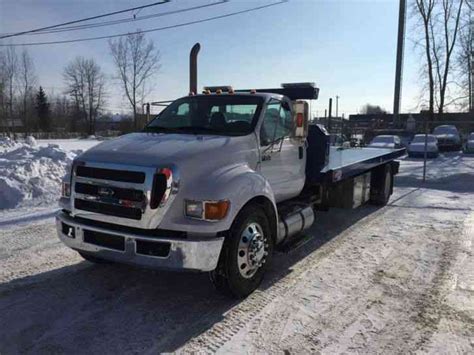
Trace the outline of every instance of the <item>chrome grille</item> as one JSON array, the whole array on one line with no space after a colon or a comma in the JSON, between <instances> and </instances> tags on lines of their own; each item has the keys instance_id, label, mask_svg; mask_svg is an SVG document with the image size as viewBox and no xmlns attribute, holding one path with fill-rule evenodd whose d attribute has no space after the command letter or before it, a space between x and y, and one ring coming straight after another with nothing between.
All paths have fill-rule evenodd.
<instances>
[{"instance_id":1,"label":"chrome grille","mask_svg":"<svg viewBox=\"0 0 474 355\"><path fill-rule=\"evenodd\" d=\"M136 183L145 183L145 173L141 172L134 171L120 170L100 168L94 167L84 166L78 165L76 171L76 175L82 177L98 179L114 181Z\"/></svg>"},{"instance_id":2,"label":"chrome grille","mask_svg":"<svg viewBox=\"0 0 474 355\"><path fill-rule=\"evenodd\" d=\"M140 220L142 216L142 212L140 208L127 207L119 205L103 202L90 201L76 198L74 201L75 208L86 211L113 216L130 219Z\"/></svg>"},{"instance_id":3,"label":"chrome grille","mask_svg":"<svg viewBox=\"0 0 474 355\"><path fill-rule=\"evenodd\" d=\"M177 191L178 181L178 174L175 169L167 168L173 173L163 179L161 175L161 168L87 162L76 162L73 169L72 182L72 214L78 217L125 226L148 229L157 228Z\"/></svg>"}]
</instances>

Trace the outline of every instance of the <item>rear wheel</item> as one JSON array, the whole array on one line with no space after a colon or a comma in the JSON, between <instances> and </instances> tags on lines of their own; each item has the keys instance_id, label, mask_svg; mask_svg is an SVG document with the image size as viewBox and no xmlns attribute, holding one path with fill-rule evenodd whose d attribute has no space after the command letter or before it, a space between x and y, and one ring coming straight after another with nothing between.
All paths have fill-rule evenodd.
<instances>
[{"instance_id":1,"label":"rear wheel","mask_svg":"<svg viewBox=\"0 0 474 355\"><path fill-rule=\"evenodd\" d=\"M371 186L371 193L370 202L375 205L383 206L387 204L389 200L392 193L393 183L393 177L390 164L387 164L373 171Z\"/></svg>"},{"instance_id":2,"label":"rear wheel","mask_svg":"<svg viewBox=\"0 0 474 355\"><path fill-rule=\"evenodd\" d=\"M255 290L260 284L271 259L273 251L274 245L267 216L262 209L255 205L251 205L244 208L237 216L225 240L217 268L211 272L210 276L213 283L217 290L226 294L241 298L245 297Z\"/></svg>"},{"instance_id":3,"label":"rear wheel","mask_svg":"<svg viewBox=\"0 0 474 355\"><path fill-rule=\"evenodd\" d=\"M85 253L81 252L77 252L86 260L97 264L106 264L111 263L110 261L96 257L92 255Z\"/></svg>"}]
</instances>

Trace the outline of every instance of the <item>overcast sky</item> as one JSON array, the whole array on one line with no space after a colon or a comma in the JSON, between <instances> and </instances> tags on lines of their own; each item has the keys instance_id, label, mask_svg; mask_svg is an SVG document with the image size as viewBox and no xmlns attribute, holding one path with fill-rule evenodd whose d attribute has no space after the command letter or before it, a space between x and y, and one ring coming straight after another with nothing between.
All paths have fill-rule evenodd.
<instances>
[{"instance_id":1,"label":"overcast sky","mask_svg":"<svg viewBox=\"0 0 474 355\"><path fill-rule=\"evenodd\" d=\"M313 112L323 115L329 98L339 95L339 113L357 113L365 103L377 104L392 112L398 13L398 0L291 0L286 3L257 11L204 23L146 34L162 52L162 70L154 81L149 83L153 90L150 100L164 100L186 95L188 90L188 62L189 50L196 41L202 45L199 57L199 87L206 85L232 85L236 88L278 87L283 82L314 81L320 89L320 99L312 105ZM151 0L0 0L0 32L7 33L36 28L155 2ZM114 71L107 40L28 47L34 60L39 83L50 93L61 93L64 89L62 74L64 66L76 56L93 57L111 79ZM190 12L120 25L56 34L19 36L0 43L18 43L70 39L113 34L165 26L202 19L280 1L276 0L247 1L231 0L227 3ZM407 40L405 48L405 59L402 104L402 112L414 109L419 91L418 76L419 65L411 43ZM141 10L139 16L215 2L218 0L173 0L167 4ZM118 83L111 80L106 108L114 113L127 108ZM131 14L123 14L109 19L130 18Z\"/></svg>"}]
</instances>

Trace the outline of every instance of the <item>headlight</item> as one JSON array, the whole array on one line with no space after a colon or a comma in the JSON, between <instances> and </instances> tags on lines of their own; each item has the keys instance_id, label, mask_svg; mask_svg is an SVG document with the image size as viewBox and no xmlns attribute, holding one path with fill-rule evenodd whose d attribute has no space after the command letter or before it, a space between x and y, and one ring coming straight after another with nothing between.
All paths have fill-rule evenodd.
<instances>
[{"instance_id":1,"label":"headlight","mask_svg":"<svg viewBox=\"0 0 474 355\"><path fill-rule=\"evenodd\" d=\"M194 218L198 218L202 219L204 210L203 207L203 202L201 201L194 201L186 200L185 203L185 212L186 216Z\"/></svg>"},{"instance_id":2,"label":"headlight","mask_svg":"<svg viewBox=\"0 0 474 355\"><path fill-rule=\"evenodd\" d=\"M188 217L201 219L211 221L216 221L221 220L226 217L228 211L231 203L227 200L213 201L201 201L185 200L185 213Z\"/></svg>"}]
</instances>

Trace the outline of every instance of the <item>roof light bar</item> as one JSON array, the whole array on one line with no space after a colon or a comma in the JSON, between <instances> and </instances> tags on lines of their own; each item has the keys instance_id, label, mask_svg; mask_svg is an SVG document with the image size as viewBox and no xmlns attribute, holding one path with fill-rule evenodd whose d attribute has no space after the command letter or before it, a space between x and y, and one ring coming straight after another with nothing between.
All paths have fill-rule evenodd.
<instances>
[{"instance_id":1,"label":"roof light bar","mask_svg":"<svg viewBox=\"0 0 474 355\"><path fill-rule=\"evenodd\" d=\"M210 86L204 87L204 90L208 90L212 93L217 93L219 90L222 94L222 92L229 92L234 91L232 87L233 86L228 85L226 86Z\"/></svg>"}]
</instances>

